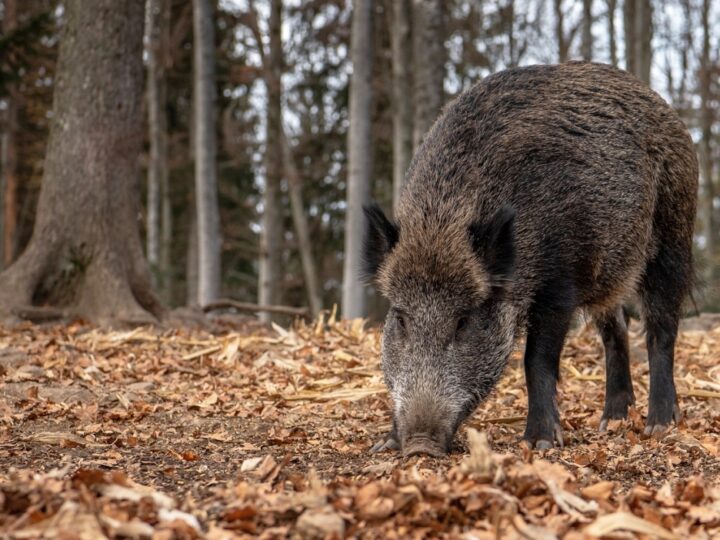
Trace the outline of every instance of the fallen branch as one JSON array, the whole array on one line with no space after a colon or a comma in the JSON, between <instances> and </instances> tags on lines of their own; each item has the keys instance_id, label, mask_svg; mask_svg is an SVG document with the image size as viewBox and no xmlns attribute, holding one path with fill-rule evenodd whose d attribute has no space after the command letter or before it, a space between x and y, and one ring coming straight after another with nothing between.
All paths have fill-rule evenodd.
<instances>
[{"instance_id":1,"label":"fallen branch","mask_svg":"<svg viewBox=\"0 0 720 540\"><path fill-rule=\"evenodd\" d=\"M711 398L720 399L720 392L713 391L700 389L691 389L687 390L679 389L677 392L678 395L686 397L707 398Z\"/></svg>"},{"instance_id":2,"label":"fallen branch","mask_svg":"<svg viewBox=\"0 0 720 540\"><path fill-rule=\"evenodd\" d=\"M34 323L39 323L55 321L69 317L70 313L67 311L62 309L46 306L38 306L26 305L12 308L11 311L14 315L22 319L30 321Z\"/></svg>"},{"instance_id":3,"label":"fallen branch","mask_svg":"<svg viewBox=\"0 0 720 540\"><path fill-rule=\"evenodd\" d=\"M239 311L252 312L263 312L281 314L302 317L309 317L309 309L306 307L296 307L276 305L261 305L237 301L230 299L221 299L214 302L209 303L202 308L205 313L217 310L232 308Z\"/></svg>"}]
</instances>

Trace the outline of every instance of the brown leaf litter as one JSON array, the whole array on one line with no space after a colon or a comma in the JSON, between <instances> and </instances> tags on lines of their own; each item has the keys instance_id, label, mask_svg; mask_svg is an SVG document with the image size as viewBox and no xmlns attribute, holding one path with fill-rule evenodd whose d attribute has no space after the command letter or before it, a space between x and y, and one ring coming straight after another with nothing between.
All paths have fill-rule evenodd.
<instances>
[{"instance_id":1,"label":"brown leaf litter","mask_svg":"<svg viewBox=\"0 0 720 540\"><path fill-rule=\"evenodd\" d=\"M66 326L25 326L0 331L0 536L10 538L151 538L155 539L306 538L463 538L467 539L720 538L720 328L688 327L678 337L676 378L685 418L660 440L641 438L647 402L648 373L643 333L634 326L631 335L634 382L638 404L627 421L615 421L607 433L597 433L604 387L602 344L594 332L582 327L573 333L564 349L559 400L567 447L533 454L520 444L527 401L518 350L498 388L461 431L454 454L444 459L367 453L372 444L390 427L389 409L379 367L380 333L359 321L337 322L333 316L291 328L225 325L216 331L143 328L118 333L77 324Z\"/></svg>"}]
</instances>

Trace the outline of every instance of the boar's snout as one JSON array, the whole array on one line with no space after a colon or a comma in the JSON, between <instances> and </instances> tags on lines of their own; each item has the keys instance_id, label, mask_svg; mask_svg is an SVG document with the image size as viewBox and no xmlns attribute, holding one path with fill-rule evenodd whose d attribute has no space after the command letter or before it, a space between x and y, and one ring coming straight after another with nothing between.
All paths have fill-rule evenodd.
<instances>
[{"instance_id":1,"label":"boar's snout","mask_svg":"<svg viewBox=\"0 0 720 540\"><path fill-rule=\"evenodd\" d=\"M410 400L406 407L401 407L396 412L396 424L402 452L406 456L425 454L436 457L440 457L449 453L460 418L459 412L448 401L437 395L421 394Z\"/></svg>"},{"instance_id":2,"label":"boar's snout","mask_svg":"<svg viewBox=\"0 0 720 540\"><path fill-rule=\"evenodd\" d=\"M406 441L402 444L403 454L406 457L417 455L428 455L434 457L443 457L449 453L448 443L444 444L427 434L414 434L406 439Z\"/></svg>"}]
</instances>

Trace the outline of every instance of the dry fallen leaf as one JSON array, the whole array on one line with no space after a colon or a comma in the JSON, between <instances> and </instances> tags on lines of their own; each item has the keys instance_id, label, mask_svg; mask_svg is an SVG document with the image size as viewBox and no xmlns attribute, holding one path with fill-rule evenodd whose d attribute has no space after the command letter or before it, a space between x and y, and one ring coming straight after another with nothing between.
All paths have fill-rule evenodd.
<instances>
[{"instance_id":1,"label":"dry fallen leaf","mask_svg":"<svg viewBox=\"0 0 720 540\"><path fill-rule=\"evenodd\" d=\"M583 531L586 535L601 537L619 531L629 531L647 535L666 540L679 540L678 536L658 525L652 523L627 512L617 512L611 514L605 515L598 518L591 524L584 528Z\"/></svg>"},{"instance_id":2,"label":"dry fallen leaf","mask_svg":"<svg viewBox=\"0 0 720 540\"><path fill-rule=\"evenodd\" d=\"M481 433L472 428L468 428L467 433L470 455L466 457L461 466L462 470L467 474L475 474L480 481L488 482L493 479L497 465L495 464L486 433Z\"/></svg>"},{"instance_id":3,"label":"dry fallen leaf","mask_svg":"<svg viewBox=\"0 0 720 540\"><path fill-rule=\"evenodd\" d=\"M582 488L580 492L583 497L595 500L608 500L612 494L615 487L615 483L610 481L601 481Z\"/></svg>"}]
</instances>

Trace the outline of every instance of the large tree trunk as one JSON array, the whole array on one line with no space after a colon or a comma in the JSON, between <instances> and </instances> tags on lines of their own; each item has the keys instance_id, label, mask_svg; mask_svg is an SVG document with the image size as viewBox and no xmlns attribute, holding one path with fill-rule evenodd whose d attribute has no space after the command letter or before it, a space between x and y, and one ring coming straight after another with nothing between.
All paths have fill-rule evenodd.
<instances>
[{"instance_id":1,"label":"large tree trunk","mask_svg":"<svg viewBox=\"0 0 720 540\"><path fill-rule=\"evenodd\" d=\"M19 95L16 86L13 82L8 82L7 87L8 95L6 99L5 124L0 144L2 181L3 212L2 259L3 266L9 266L14 259L16 246L16 235L18 216L18 166L17 138L18 128L18 105ZM17 25L17 0L5 0L2 26L5 36L14 31Z\"/></svg>"},{"instance_id":2,"label":"large tree trunk","mask_svg":"<svg viewBox=\"0 0 720 540\"><path fill-rule=\"evenodd\" d=\"M302 180L296 164L292 149L281 125L281 136L284 168L288 182L292 216L298 243L298 249L300 254L308 300L312 315L316 317L322 308L322 299L317 270L312 250L312 245L302 195Z\"/></svg>"},{"instance_id":3,"label":"large tree trunk","mask_svg":"<svg viewBox=\"0 0 720 540\"><path fill-rule=\"evenodd\" d=\"M264 60L266 64L264 73L267 95L266 120L266 140L264 161L265 169L265 187L263 199L263 208L259 272L259 304L271 305L280 303L282 279L283 274L282 269L283 223L279 200L282 180L282 143L281 139L282 125L281 109L282 41L281 36L282 14L282 0L272 0L270 10L269 26L270 42L269 54ZM260 313L260 319L268 323L272 318L272 314L268 312Z\"/></svg>"},{"instance_id":4,"label":"large tree trunk","mask_svg":"<svg viewBox=\"0 0 720 540\"><path fill-rule=\"evenodd\" d=\"M703 180L703 196L702 200L704 219L705 252L709 263L710 275L712 275L712 268L716 261L717 239L717 230L715 218L714 202L715 192L713 180L713 159L712 138L713 112L711 108L711 101L712 65L710 55L710 0L703 0L701 9L702 31L702 45L699 86L701 101L700 127L702 133L700 155Z\"/></svg>"},{"instance_id":5,"label":"large tree trunk","mask_svg":"<svg viewBox=\"0 0 720 540\"><path fill-rule=\"evenodd\" d=\"M220 293L221 279L221 245L219 212L217 190L216 155L217 151L215 98L216 100L215 77L214 15L211 0L193 0L194 63L193 72L194 86L193 90L194 100L195 130L194 136L195 152L195 177L198 242L198 303L203 306L217 299Z\"/></svg>"},{"instance_id":6,"label":"large tree trunk","mask_svg":"<svg viewBox=\"0 0 720 540\"><path fill-rule=\"evenodd\" d=\"M653 34L652 11L650 0L626 0L623 9L623 17L625 36L626 69L650 85L650 75L652 55L651 39Z\"/></svg>"},{"instance_id":7,"label":"large tree trunk","mask_svg":"<svg viewBox=\"0 0 720 540\"><path fill-rule=\"evenodd\" d=\"M592 0L583 0L582 30L581 53L583 60L588 61L592 60L593 39L592 32Z\"/></svg>"},{"instance_id":8,"label":"large tree trunk","mask_svg":"<svg viewBox=\"0 0 720 540\"><path fill-rule=\"evenodd\" d=\"M413 55L413 102L414 108L413 141L415 150L420 145L425 135L432 125L439 113L443 104L443 88L445 72L444 21L443 0L412 0L412 15L413 23L412 27Z\"/></svg>"},{"instance_id":9,"label":"large tree trunk","mask_svg":"<svg viewBox=\"0 0 720 540\"><path fill-rule=\"evenodd\" d=\"M617 38L615 26L615 16L617 4L617 0L607 0L607 9L608 37L609 43L610 61L613 66L617 67L618 63L617 56Z\"/></svg>"},{"instance_id":10,"label":"large tree trunk","mask_svg":"<svg viewBox=\"0 0 720 540\"><path fill-rule=\"evenodd\" d=\"M412 156L413 142L412 73L411 5L409 0L395 0L393 4L391 29L393 29L391 36L393 83L393 207L396 211L403 181Z\"/></svg>"},{"instance_id":11,"label":"large tree trunk","mask_svg":"<svg viewBox=\"0 0 720 540\"><path fill-rule=\"evenodd\" d=\"M353 71L350 83L350 101L348 143L348 168L347 201L345 232L345 253L342 298L342 313L344 318L364 317L366 309L366 295L361 279L361 265L364 224L363 205L369 202L371 187L370 183L373 166L373 153L371 131L373 40L372 20L373 16L373 0L357 0L354 4L350 52Z\"/></svg>"},{"instance_id":12,"label":"large tree trunk","mask_svg":"<svg viewBox=\"0 0 720 540\"><path fill-rule=\"evenodd\" d=\"M142 142L142 104L143 82L142 47L144 0L67 0L64 4L65 24L58 61L51 128L33 236L27 248L18 261L0 275L0 305L6 314L31 302L59 305L95 321L117 321L146 322L162 314L162 308L153 291L138 231L139 156Z\"/></svg>"}]
</instances>

